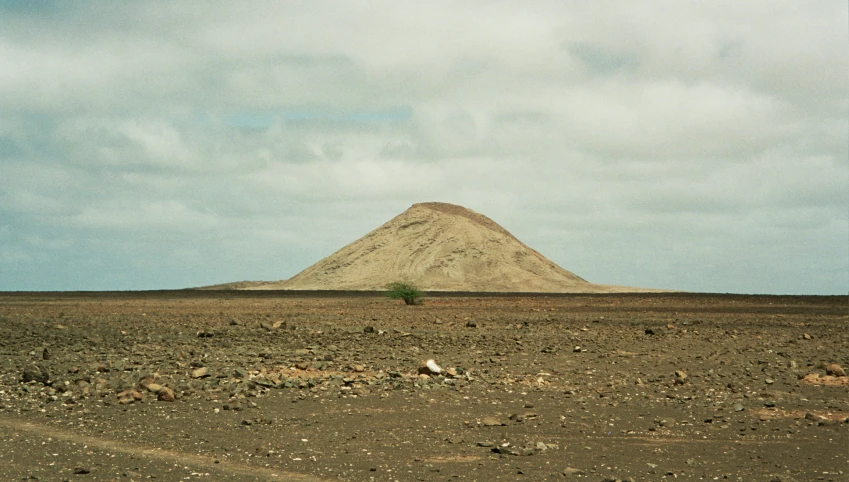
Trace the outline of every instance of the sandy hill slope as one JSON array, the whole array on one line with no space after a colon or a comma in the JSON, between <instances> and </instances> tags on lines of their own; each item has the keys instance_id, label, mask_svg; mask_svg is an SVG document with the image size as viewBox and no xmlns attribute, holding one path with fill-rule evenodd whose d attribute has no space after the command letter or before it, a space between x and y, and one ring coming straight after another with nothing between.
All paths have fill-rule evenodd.
<instances>
[{"instance_id":1,"label":"sandy hill slope","mask_svg":"<svg viewBox=\"0 0 849 482\"><path fill-rule=\"evenodd\" d=\"M427 291L534 292L602 292L647 290L593 284L562 268L520 241L499 225L485 216L457 205L431 202L417 204L378 228L286 281L255 286L247 289L331 290L381 290L388 282L408 281Z\"/></svg>"}]
</instances>

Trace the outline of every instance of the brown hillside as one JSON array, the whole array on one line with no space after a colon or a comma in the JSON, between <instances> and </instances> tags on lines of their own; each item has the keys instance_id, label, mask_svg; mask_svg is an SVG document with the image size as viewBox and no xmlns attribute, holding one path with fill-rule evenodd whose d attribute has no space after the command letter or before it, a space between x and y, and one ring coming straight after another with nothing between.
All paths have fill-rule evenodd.
<instances>
[{"instance_id":1,"label":"brown hillside","mask_svg":"<svg viewBox=\"0 0 849 482\"><path fill-rule=\"evenodd\" d=\"M393 281L408 281L427 291L532 292L583 292L646 291L640 289L595 285L562 268L521 242L501 226L485 216L457 205L431 202L416 204L395 218L286 281L255 286L248 289L331 290L380 290Z\"/></svg>"}]
</instances>

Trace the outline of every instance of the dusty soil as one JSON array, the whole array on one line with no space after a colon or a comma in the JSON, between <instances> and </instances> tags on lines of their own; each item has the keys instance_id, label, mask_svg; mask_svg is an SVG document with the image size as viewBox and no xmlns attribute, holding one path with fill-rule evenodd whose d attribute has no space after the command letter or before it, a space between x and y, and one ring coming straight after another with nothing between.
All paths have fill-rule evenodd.
<instances>
[{"instance_id":1,"label":"dusty soil","mask_svg":"<svg viewBox=\"0 0 849 482\"><path fill-rule=\"evenodd\" d=\"M417 308L375 296L327 296L265 292L204 292L0 294L0 480L431 480L644 480L843 481L849 472L849 386L838 365L849 367L848 297L791 297L670 294L433 297ZM431 357L446 371L441 375L418 374L420 364Z\"/></svg>"}]
</instances>

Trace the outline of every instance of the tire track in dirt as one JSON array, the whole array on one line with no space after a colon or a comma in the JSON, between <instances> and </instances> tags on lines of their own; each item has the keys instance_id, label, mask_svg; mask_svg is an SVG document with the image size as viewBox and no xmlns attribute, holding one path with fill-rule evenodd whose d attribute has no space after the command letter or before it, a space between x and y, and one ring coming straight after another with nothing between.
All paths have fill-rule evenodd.
<instances>
[{"instance_id":1,"label":"tire track in dirt","mask_svg":"<svg viewBox=\"0 0 849 482\"><path fill-rule=\"evenodd\" d=\"M301 482L321 482L325 480L311 475L253 466L236 462L223 460L212 457L149 447L68 432L60 428L6 418L0 418L0 427L20 432L25 432L46 438L51 437L55 439L82 445L106 451L117 452L137 456L141 456L167 462L172 462L223 473L233 476L246 476L269 480L281 480ZM214 462L219 459L219 463Z\"/></svg>"}]
</instances>

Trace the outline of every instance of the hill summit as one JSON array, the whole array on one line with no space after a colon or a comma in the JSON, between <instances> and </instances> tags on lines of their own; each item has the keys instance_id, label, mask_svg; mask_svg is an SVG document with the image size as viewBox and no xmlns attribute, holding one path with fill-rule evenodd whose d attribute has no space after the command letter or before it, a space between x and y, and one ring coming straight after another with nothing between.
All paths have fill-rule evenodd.
<instances>
[{"instance_id":1,"label":"hill summit","mask_svg":"<svg viewBox=\"0 0 849 482\"><path fill-rule=\"evenodd\" d=\"M319 290L381 290L390 282L407 281L426 291L514 292L582 292L645 291L640 289L595 285L564 269L520 241L502 227L487 217L464 207L446 203L429 202L415 204L407 210L371 232L287 280L254 287L252 289Z\"/></svg>"}]
</instances>

